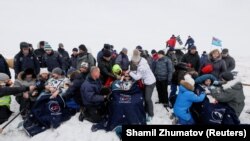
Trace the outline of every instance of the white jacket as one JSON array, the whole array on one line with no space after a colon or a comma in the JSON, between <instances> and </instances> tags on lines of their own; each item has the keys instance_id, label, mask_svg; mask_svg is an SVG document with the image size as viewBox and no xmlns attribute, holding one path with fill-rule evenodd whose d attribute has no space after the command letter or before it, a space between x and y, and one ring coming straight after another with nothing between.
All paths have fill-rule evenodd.
<instances>
[{"instance_id":1,"label":"white jacket","mask_svg":"<svg viewBox=\"0 0 250 141\"><path fill-rule=\"evenodd\" d=\"M136 80L138 80L142 79L144 84L147 85L151 85L156 82L156 79L147 62L144 58L141 58L141 59L138 65L137 66L137 71L133 71L129 73L132 78Z\"/></svg>"}]
</instances>

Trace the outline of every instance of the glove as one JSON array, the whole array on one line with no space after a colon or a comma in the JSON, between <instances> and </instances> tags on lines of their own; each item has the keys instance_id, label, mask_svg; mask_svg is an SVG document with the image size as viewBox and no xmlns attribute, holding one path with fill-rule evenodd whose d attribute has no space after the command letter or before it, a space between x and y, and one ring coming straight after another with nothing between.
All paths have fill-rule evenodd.
<instances>
[{"instance_id":1,"label":"glove","mask_svg":"<svg viewBox=\"0 0 250 141\"><path fill-rule=\"evenodd\" d=\"M219 81L215 81L214 80L213 85L219 85L221 83Z\"/></svg>"}]
</instances>

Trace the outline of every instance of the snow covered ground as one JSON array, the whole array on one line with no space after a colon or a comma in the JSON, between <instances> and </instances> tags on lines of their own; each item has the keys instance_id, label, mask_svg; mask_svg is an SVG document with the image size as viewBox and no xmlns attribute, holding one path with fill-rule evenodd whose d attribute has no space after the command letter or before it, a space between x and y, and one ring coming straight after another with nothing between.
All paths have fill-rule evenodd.
<instances>
[{"instance_id":1,"label":"snow covered ground","mask_svg":"<svg viewBox=\"0 0 250 141\"><path fill-rule=\"evenodd\" d=\"M59 42L63 43L68 51L82 43L86 45L95 56L105 43L113 44L118 51L123 47L127 47L130 55L134 46L141 45L147 50L156 49L163 49L165 46L165 42L172 34L181 35L183 42L189 34L193 36L199 51L207 50L211 50L211 44L212 36L218 37L222 40L223 47L229 48L231 55L235 57L237 64L237 70L245 83L250 83L249 46L248 42L250 35L250 14L250 2L247 0L236 1L236 0L171 0L128 0L124 1L120 0L107 0L103 1L99 0L41 0L1 0L0 3L0 53L8 58L12 58L19 50L19 42L24 41L32 43L35 49L37 43L41 40L47 40L55 50ZM21 121L21 117L19 117L5 129L4 133L0 135L0 141L24 141L28 140L33 141L41 141L64 140L75 141L73 140L100 141L104 140L113 141L119 141L113 132L107 133L103 131L92 133L90 129L92 124L86 121L78 122L78 114L54 130L49 130L32 138L27 137L23 131L18 131L17 124ZM171 124L167 111L160 105L155 105L155 116L152 121L152 124ZM241 123L250 124L250 114L246 114L245 111L250 108L250 87L244 87L246 99L246 105L244 110L240 117ZM18 111L18 106L13 97L11 108L13 112L12 118ZM154 91L153 99L157 102L157 93Z\"/></svg>"}]
</instances>

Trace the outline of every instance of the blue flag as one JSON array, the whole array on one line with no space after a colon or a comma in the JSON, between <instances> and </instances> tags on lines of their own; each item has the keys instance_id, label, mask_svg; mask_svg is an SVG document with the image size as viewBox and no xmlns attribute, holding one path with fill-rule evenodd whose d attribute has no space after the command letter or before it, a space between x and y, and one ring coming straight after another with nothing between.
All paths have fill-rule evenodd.
<instances>
[{"instance_id":1,"label":"blue flag","mask_svg":"<svg viewBox=\"0 0 250 141\"><path fill-rule=\"evenodd\" d=\"M221 41L222 43L222 41L217 38L213 37L212 40L212 45L222 47Z\"/></svg>"}]
</instances>

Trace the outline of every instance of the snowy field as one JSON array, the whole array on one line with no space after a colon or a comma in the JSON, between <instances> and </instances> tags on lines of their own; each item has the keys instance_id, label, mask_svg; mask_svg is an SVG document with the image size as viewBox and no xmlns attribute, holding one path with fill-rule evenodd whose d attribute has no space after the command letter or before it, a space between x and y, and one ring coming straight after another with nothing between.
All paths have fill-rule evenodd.
<instances>
[{"instance_id":1,"label":"snowy field","mask_svg":"<svg viewBox=\"0 0 250 141\"><path fill-rule=\"evenodd\" d=\"M155 49L159 50L165 48L165 42L172 34L181 35L183 42L189 34L195 39L199 52L205 50L209 51L212 49L211 45L212 35L222 40L223 47L229 48L231 54L236 60L236 69L241 77L243 82L250 84L250 67L249 63L250 57L249 53L250 21L250 2L247 0L236 1L236 0L166 0L122 0L52 0L0 0L0 16L1 20L0 25L0 53L8 58L12 58L19 50L19 42L24 41L32 43L35 49L37 44L41 40L48 41L55 50L59 42L64 43L66 50L70 52L73 47L77 47L83 42L95 56L105 43L110 43L119 51L124 47L128 47L130 55L136 45L141 45L147 50ZM78 114L68 121L61 125L58 129L48 130L31 138L27 137L23 131L19 131L16 127L21 120L20 116L4 130L3 134L0 135L0 141L53 141L60 141L62 140L75 141L81 140L86 141L117 141L119 140L113 132L107 133L103 131L92 133L90 129L92 124L86 121L78 122ZM160 105L155 105L154 110L155 116L150 124L170 124L172 123L166 110ZM250 87L244 86L244 92L246 97L245 101L246 105L240 117L241 122L245 124L250 124L250 114L246 114L245 111L250 108ZM18 113L18 106L14 98L12 98L11 110L14 111L12 117ZM157 94L155 90L152 100L157 101Z\"/></svg>"}]
</instances>

